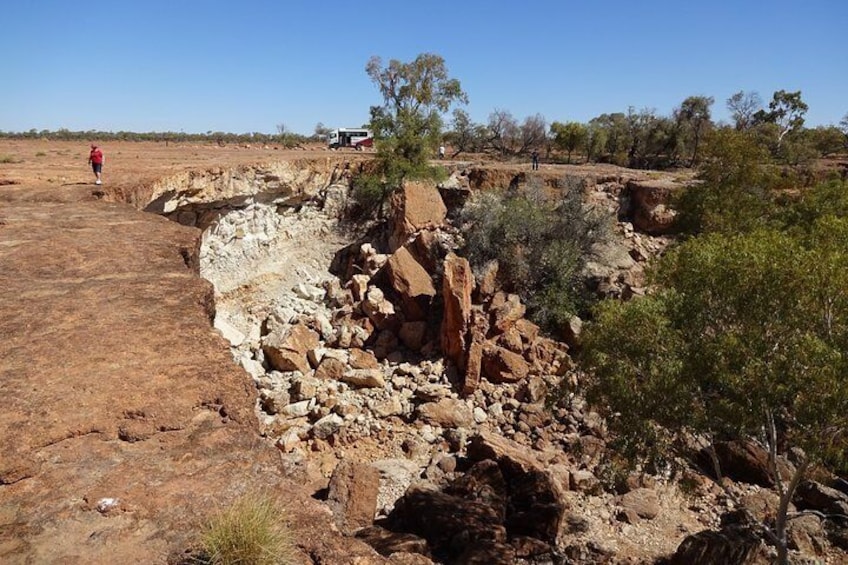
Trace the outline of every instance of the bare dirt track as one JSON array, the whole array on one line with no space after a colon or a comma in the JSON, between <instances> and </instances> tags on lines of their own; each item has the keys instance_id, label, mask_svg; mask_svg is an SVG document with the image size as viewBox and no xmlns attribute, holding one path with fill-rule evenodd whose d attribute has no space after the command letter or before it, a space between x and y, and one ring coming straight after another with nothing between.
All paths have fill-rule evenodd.
<instances>
[{"instance_id":1,"label":"bare dirt track","mask_svg":"<svg viewBox=\"0 0 848 565\"><path fill-rule=\"evenodd\" d=\"M199 147L141 143L105 144L104 186L95 186L87 162L88 144L61 142L4 140L0 142L0 320L0 514L0 563L163 563L174 560L195 542L202 518L244 491L279 492L290 504L293 522L305 525L299 538L303 551L336 564L347 561L333 556L343 544L314 500L286 480L273 448L260 440L253 408L256 392L249 377L232 363L226 342L212 329L212 286L197 275L200 231L104 198L175 171L196 167L229 166L284 156L273 149ZM366 563L382 563L369 547L344 539L344 556L363 554Z\"/></svg>"}]
</instances>

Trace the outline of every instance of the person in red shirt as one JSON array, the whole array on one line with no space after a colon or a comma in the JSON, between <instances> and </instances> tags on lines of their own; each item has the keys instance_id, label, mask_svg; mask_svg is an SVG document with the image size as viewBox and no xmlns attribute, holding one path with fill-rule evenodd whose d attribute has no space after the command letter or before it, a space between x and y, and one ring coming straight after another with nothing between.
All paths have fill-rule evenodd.
<instances>
[{"instance_id":1,"label":"person in red shirt","mask_svg":"<svg viewBox=\"0 0 848 565\"><path fill-rule=\"evenodd\" d=\"M105 162L105 158L102 151L96 144L92 143L91 146L91 150L89 158L89 162L96 177L95 185L99 185L102 184L102 167Z\"/></svg>"}]
</instances>

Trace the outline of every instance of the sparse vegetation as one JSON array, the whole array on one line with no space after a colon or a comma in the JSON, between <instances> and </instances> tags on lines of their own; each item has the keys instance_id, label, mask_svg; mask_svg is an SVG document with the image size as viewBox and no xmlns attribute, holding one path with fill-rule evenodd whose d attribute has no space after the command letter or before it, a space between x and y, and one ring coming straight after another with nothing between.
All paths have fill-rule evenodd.
<instances>
[{"instance_id":1,"label":"sparse vegetation","mask_svg":"<svg viewBox=\"0 0 848 565\"><path fill-rule=\"evenodd\" d=\"M0 155L0 164L13 164L22 162L21 160L11 155Z\"/></svg>"},{"instance_id":2,"label":"sparse vegetation","mask_svg":"<svg viewBox=\"0 0 848 565\"><path fill-rule=\"evenodd\" d=\"M586 258L593 245L607 237L609 220L599 213L585 206L580 186L570 186L559 201L545 198L540 187L531 185L524 191L499 195L491 192L481 193L468 203L463 211L461 221L467 225L467 235L463 253L478 272L490 261L497 261L499 266L498 276L506 290L519 294L527 306L533 320L553 332L583 307L585 298L579 274Z\"/></svg>"},{"instance_id":3,"label":"sparse vegetation","mask_svg":"<svg viewBox=\"0 0 848 565\"><path fill-rule=\"evenodd\" d=\"M255 494L242 497L211 520L203 533L202 546L204 563L212 565L283 565L295 562L293 541L289 527L286 523L284 512L274 500L265 495Z\"/></svg>"}]
</instances>

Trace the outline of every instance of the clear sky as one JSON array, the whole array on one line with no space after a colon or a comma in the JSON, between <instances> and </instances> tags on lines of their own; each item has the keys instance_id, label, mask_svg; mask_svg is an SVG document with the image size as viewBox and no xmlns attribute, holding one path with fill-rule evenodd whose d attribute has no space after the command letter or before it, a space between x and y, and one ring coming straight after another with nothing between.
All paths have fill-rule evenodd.
<instances>
[{"instance_id":1,"label":"clear sky","mask_svg":"<svg viewBox=\"0 0 848 565\"><path fill-rule=\"evenodd\" d=\"M651 108L666 116L688 95L714 96L713 117L726 119L725 99L738 90L757 91L766 103L776 89L799 90L810 108L806 125L835 124L848 112L848 0L561 0L345 1L225 0L3 0L0 47L0 130L59 129L81 130L275 132L278 123L297 133L311 134L319 121L330 127L358 126L367 121L369 107L381 101L364 68L370 56L408 61L427 51L443 56L452 77L459 79L470 100L467 109L474 121L485 122L494 109L508 110L518 119L538 113L550 121L586 121L602 113Z\"/></svg>"}]
</instances>

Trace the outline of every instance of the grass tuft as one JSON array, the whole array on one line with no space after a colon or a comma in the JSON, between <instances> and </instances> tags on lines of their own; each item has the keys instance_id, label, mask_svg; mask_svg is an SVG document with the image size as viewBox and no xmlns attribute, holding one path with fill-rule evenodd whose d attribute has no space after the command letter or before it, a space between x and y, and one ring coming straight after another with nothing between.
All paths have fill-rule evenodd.
<instances>
[{"instance_id":1,"label":"grass tuft","mask_svg":"<svg viewBox=\"0 0 848 565\"><path fill-rule=\"evenodd\" d=\"M215 565L282 565L294 563L295 552L291 532L285 520L284 512L276 501L265 496L255 494L245 496L239 499L231 506L213 517L203 532L202 546L206 562Z\"/></svg>"}]
</instances>

